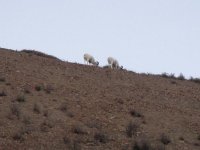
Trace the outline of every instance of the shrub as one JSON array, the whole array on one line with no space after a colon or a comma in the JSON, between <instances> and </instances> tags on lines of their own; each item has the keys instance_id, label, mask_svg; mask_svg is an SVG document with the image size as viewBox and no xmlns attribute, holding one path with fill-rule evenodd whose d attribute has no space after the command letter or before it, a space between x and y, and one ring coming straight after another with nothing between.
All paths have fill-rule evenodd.
<instances>
[{"instance_id":1,"label":"shrub","mask_svg":"<svg viewBox=\"0 0 200 150\"><path fill-rule=\"evenodd\" d=\"M19 119L21 114L21 112L20 108L17 104L13 104L10 106L11 114L14 115Z\"/></svg>"},{"instance_id":2,"label":"shrub","mask_svg":"<svg viewBox=\"0 0 200 150\"><path fill-rule=\"evenodd\" d=\"M42 86L38 85L36 85L35 88L36 91L41 91L42 90Z\"/></svg>"},{"instance_id":3,"label":"shrub","mask_svg":"<svg viewBox=\"0 0 200 150\"><path fill-rule=\"evenodd\" d=\"M131 121L130 121L127 127L126 128L126 132L127 136L131 138L134 134L135 136L138 128L138 125Z\"/></svg>"},{"instance_id":4,"label":"shrub","mask_svg":"<svg viewBox=\"0 0 200 150\"><path fill-rule=\"evenodd\" d=\"M200 140L200 135L199 136L198 134L197 139Z\"/></svg>"},{"instance_id":5,"label":"shrub","mask_svg":"<svg viewBox=\"0 0 200 150\"><path fill-rule=\"evenodd\" d=\"M176 78L180 80L185 80L185 78L183 74L181 72L180 75Z\"/></svg>"},{"instance_id":6,"label":"shrub","mask_svg":"<svg viewBox=\"0 0 200 150\"><path fill-rule=\"evenodd\" d=\"M27 125L30 124L31 124L31 118L28 116L24 116L23 119L23 123Z\"/></svg>"},{"instance_id":7,"label":"shrub","mask_svg":"<svg viewBox=\"0 0 200 150\"><path fill-rule=\"evenodd\" d=\"M7 96L7 94L3 91L1 91L0 94L1 98L3 96Z\"/></svg>"},{"instance_id":8,"label":"shrub","mask_svg":"<svg viewBox=\"0 0 200 150\"><path fill-rule=\"evenodd\" d=\"M130 113L133 117L142 117L142 115L138 112L134 110L131 110Z\"/></svg>"},{"instance_id":9,"label":"shrub","mask_svg":"<svg viewBox=\"0 0 200 150\"><path fill-rule=\"evenodd\" d=\"M0 77L0 82L5 82L6 81L4 77Z\"/></svg>"},{"instance_id":10,"label":"shrub","mask_svg":"<svg viewBox=\"0 0 200 150\"><path fill-rule=\"evenodd\" d=\"M161 135L161 139L160 139L163 144L166 145L170 143L171 141L169 137L167 135L163 134Z\"/></svg>"},{"instance_id":11,"label":"shrub","mask_svg":"<svg viewBox=\"0 0 200 150\"><path fill-rule=\"evenodd\" d=\"M44 89L45 92L49 94L55 89L50 85L47 85Z\"/></svg>"},{"instance_id":12,"label":"shrub","mask_svg":"<svg viewBox=\"0 0 200 150\"><path fill-rule=\"evenodd\" d=\"M152 149L150 144L146 141L145 140L141 140L141 141L138 142L138 141L135 142L132 148L132 150L151 150Z\"/></svg>"},{"instance_id":13,"label":"shrub","mask_svg":"<svg viewBox=\"0 0 200 150\"><path fill-rule=\"evenodd\" d=\"M41 113L41 108L39 104L37 103L35 103L33 109L33 111L39 114Z\"/></svg>"},{"instance_id":14,"label":"shrub","mask_svg":"<svg viewBox=\"0 0 200 150\"><path fill-rule=\"evenodd\" d=\"M95 133L94 137L95 141L97 141L101 143L107 143L108 142L108 138L106 134L99 132L97 133Z\"/></svg>"},{"instance_id":15,"label":"shrub","mask_svg":"<svg viewBox=\"0 0 200 150\"><path fill-rule=\"evenodd\" d=\"M19 95L16 100L19 102L25 102L25 96L23 95Z\"/></svg>"},{"instance_id":16,"label":"shrub","mask_svg":"<svg viewBox=\"0 0 200 150\"><path fill-rule=\"evenodd\" d=\"M77 134L87 134L87 130L86 132L85 128L81 127L83 126L77 125L73 128L73 132Z\"/></svg>"},{"instance_id":17,"label":"shrub","mask_svg":"<svg viewBox=\"0 0 200 150\"><path fill-rule=\"evenodd\" d=\"M190 80L191 81L197 83L199 83L200 85L200 78L195 78L191 77Z\"/></svg>"},{"instance_id":18,"label":"shrub","mask_svg":"<svg viewBox=\"0 0 200 150\"><path fill-rule=\"evenodd\" d=\"M63 112L67 112L67 105L68 104L65 103L61 104L61 105L59 109Z\"/></svg>"}]
</instances>

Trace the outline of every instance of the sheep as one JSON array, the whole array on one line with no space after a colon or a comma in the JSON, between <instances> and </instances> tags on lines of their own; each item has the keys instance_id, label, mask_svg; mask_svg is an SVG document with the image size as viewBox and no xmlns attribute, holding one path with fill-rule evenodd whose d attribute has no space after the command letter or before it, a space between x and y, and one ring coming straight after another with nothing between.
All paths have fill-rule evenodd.
<instances>
[{"instance_id":1,"label":"sheep","mask_svg":"<svg viewBox=\"0 0 200 150\"><path fill-rule=\"evenodd\" d=\"M123 69L123 66L119 66L119 64L117 60L111 57L107 57L109 58L107 59L108 63L111 68L122 69Z\"/></svg>"},{"instance_id":2,"label":"sheep","mask_svg":"<svg viewBox=\"0 0 200 150\"><path fill-rule=\"evenodd\" d=\"M92 64L96 66L100 65L99 64L99 62L97 61L95 61L94 57L89 54L85 53L84 56L84 62L88 64Z\"/></svg>"}]
</instances>

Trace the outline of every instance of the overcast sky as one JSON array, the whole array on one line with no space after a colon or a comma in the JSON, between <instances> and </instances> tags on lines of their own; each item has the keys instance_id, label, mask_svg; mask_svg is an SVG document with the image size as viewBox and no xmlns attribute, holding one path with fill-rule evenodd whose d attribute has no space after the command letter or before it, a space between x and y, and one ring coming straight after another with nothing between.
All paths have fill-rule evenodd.
<instances>
[{"instance_id":1,"label":"overcast sky","mask_svg":"<svg viewBox=\"0 0 200 150\"><path fill-rule=\"evenodd\" d=\"M178 74L182 73L187 77L200 77L200 0L0 0L0 47L17 50L26 49L32 49L44 52L58 57L63 60L74 62L83 63L83 53L90 53L100 62L100 66L106 65L108 55L118 59L119 63L124 66L124 68L138 72L147 72L156 74L165 72Z\"/></svg>"}]
</instances>

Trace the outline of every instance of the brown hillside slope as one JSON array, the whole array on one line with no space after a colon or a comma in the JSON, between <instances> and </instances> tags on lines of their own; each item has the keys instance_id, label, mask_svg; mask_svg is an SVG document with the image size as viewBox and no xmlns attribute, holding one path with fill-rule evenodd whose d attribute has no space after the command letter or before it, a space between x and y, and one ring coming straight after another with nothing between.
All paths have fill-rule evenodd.
<instances>
[{"instance_id":1,"label":"brown hillside slope","mask_svg":"<svg viewBox=\"0 0 200 150\"><path fill-rule=\"evenodd\" d=\"M160 149L173 150L200 150L200 85L189 81L182 81L174 79L168 79L157 76L149 75L142 75L122 70L112 70L108 68L103 68L70 63L61 61L55 58L42 55L37 55L33 52L29 53L25 52L17 52L0 48L0 150L15 149L29 149L33 150L46 149L61 149L105 150L110 149L117 150L147 149L162 150Z\"/></svg>"}]
</instances>

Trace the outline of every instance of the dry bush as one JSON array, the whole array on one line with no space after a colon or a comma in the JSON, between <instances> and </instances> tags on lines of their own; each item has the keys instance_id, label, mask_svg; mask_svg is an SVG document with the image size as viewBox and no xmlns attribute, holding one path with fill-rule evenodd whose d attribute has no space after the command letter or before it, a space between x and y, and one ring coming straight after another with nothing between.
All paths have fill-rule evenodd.
<instances>
[{"instance_id":1,"label":"dry bush","mask_svg":"<svg viewBox=\"0 0 200 150\"><path fill-rule=\"evenodd\" d=\"M164 145L168 145L171 141L169 137L170 136L168 136L164 134L162 134L160 140Z\"/></svg>"},{"instance_id":2,"label":"dry bush","mask_svg":"<svg viewBox=\"0 0 200 150\"><path fill-rule=\"evenodd\" d=\"M25 115L24 117L23 115L23 123L27 125L31 124L31 118L30 117Z\"/></svg>"},{"instance_id":3,"label":"dry bush","mask_svg":"<svg viewBox=\"0 0 200 150\"><path fill-rule=\"evenodd\" d=\"M108 138L106 134L102 132L97 132L99 133L95 133L94 138L96 142L104 143L108 143Z\"/></svg>"},{"instance_id":4,"label":"dry bush","mask_svg":"<svg viewBox=\"0 0 200 150\"><path fill-rule=\"evenodd\" d=\"M80 125L75 125L73 128L73 132L77 134L87 134L87 131L85 127Z\"/></svg>"},{"instance_id":5,"label":"dry bush","mask_svg":"<svg viewBox=\"0 0 200 150\"><path fill-rule=\"evenodd\" d=\"M46 121L45 119L43 123L42 123L40 127L41 131L46 132L48 132L51 127L52 129L55 125L55 122L52 120L46 119Z\"/></svg>"},{"instance_id":6,"label":"dry bush","mask_svg":"<svg viewBox=\"0 0 200 150\"><path fill-rule=\"evenodd\" d=\"M3 91L0 92L0 97L7 96L7 94Z\"/></svg>"},{"instance_id":7,"label":"dry bush","mask_svg":"<svg viewBox=\"0 0 200 150\"><path fill-rule=\"evenodd\" d=\"M40 85L36 85L35 88L36 91L41 91L43 88L44 87Z\"/></svg>"},{"instance_id":8,"label":"dry bush","mask_svg":"<svg viewBox=\"0 0 200 150\"><path fill-rule=\"evenodd\" d=\"M126 132L127 136L131 138L132 136L136 135L138 127L138 125L132 121L130 121L126 128Z\"/></svg>"},{"instance_id":9,"label":"dry bush","mask_svg":"<svg viewBox=\"0 0 200 150\"><path fill-rule=\"evenodd\" d=\"M54 89L51 85L47 85L44 89L44 91L48 94L50 94Z\"/></svg>"},{"instance_id":10,"label":"dry bush","mask_svg":"<svg viewBox=\"0 0 200 150\"><path fill-rule=\"evenodd\" d=\"M13 105L10 105L10 112L8 118L9 116L9 120L10 118L11 120L13 115L17 117L19 120L21 115L21 110L19 106L20 105L15 104L11 104Z\"/></svg>"},{"instance_id":11,"label":"dry bush","mask_svg":"<svg viewBox=\"0 0 200 150\"><path fill-rule=\"evenodd\" d=\"M150 143L145 140L139 140L141 141L137 141L133 144L132 149L133 150L152 150L152 148L150 144L148 144Z\"/></svg>"},{"instance_id":12,"label":"dry bush","mask_svg":"<svg viewBox=\"0 0 200 150\"><path fill-rule=\"evenodd\" d=\"M16 101L21 102L25 102L25 96L23 95L19 95L18 97L17 95Z\"/></svg>"},{"instance_id":13,"label":"dry bush","mask_svg":"<svg viewBox=\"0 0 200 150\"><path fill-rule=\"evenodd\" d=\"M37 103L35 103L33 109L34 112L38 114L42 113L41 112L41 106Z\"/></svg>"},{"instance_id":14,"label":"dry bush","mask_svg":"<svg viewBox=\"0 0 200 150\"><path fill-rule=\"evenodd\" d=\"M176 78L180 80L185 80L185 78L183 74L181 72L180 75Z\"/></svg>"},{"instance_id":15,"label":"dry bush","mask_svg":"<svg viewBox=\"0 0 200 150\"><path fill-rule=\"evenodd\" d=\"M136 117L143 117L140 113L135 110L131 110L130 112L131 116Z\"/></svg>"},{"instance_id":16,"label":"dry bush","mask_svg":"<svg viewBox=\"0 0 200 150\"><path fill-rule=\"evenodd\" d=\"M0 77L0 82L5 82L6 81L4 77Z\"/></svg>"},{"instance_id":17,"label":"dry bush","mask_svg":"<svg viewBox=\"0 0 200 150\"><path fill-rule=\"evenodd\" d=\"M22 52L35 55L42 57L51 58L58 60L59 60L59 59L51 55L46 54L35 50L24 50L26 49L20 51Z\"/></svg>"}]
</instances>

